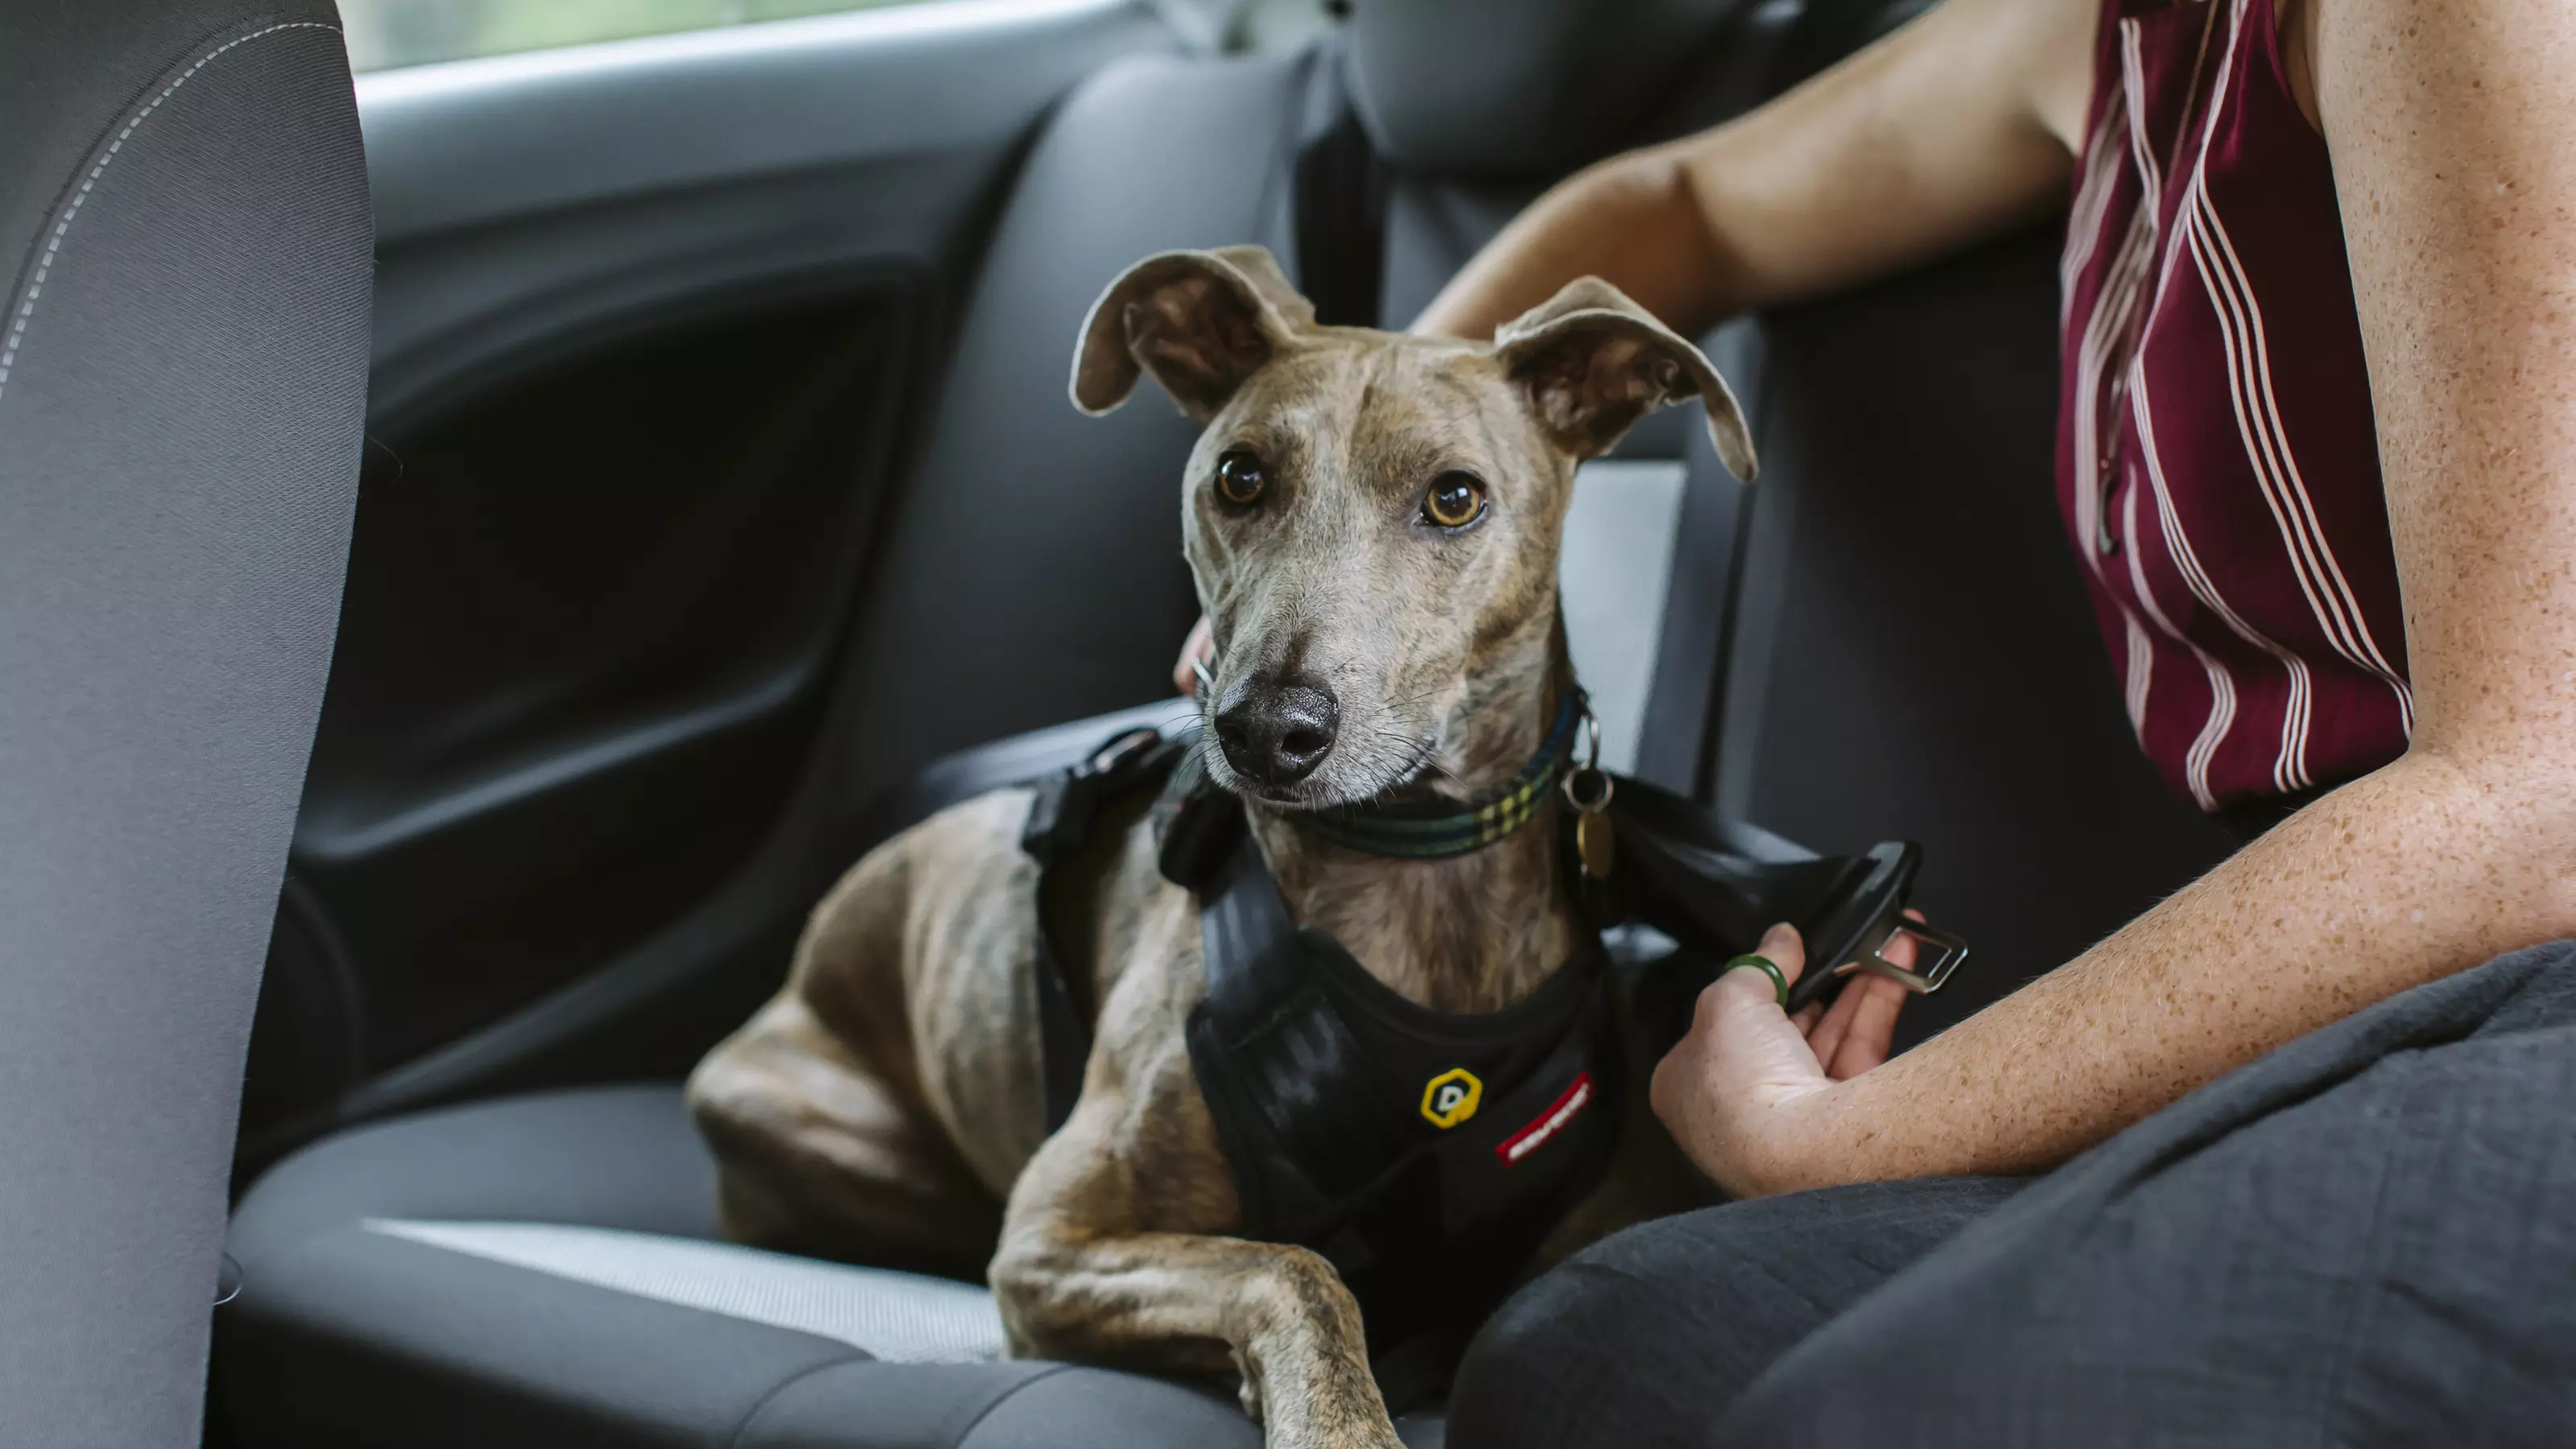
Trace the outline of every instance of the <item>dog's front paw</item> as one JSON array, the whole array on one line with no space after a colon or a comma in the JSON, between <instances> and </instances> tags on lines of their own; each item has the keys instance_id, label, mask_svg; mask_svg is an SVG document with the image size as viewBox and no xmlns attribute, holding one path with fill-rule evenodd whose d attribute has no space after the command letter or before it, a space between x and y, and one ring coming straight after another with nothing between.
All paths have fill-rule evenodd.
<instances>
[{"instance_id":1,"label":"dog's front paw","mask_svg":"<svg viewBox=\"0 0 2576 1449\"><path fill-rule=\"evenodd\" d=\"M1256 1362L1240 1345L1230 1350L1238 1375L1238 1398L1245 1414L1255 1425L1264 1424L1262 1390Z\"/></svg>"}]
</instances>

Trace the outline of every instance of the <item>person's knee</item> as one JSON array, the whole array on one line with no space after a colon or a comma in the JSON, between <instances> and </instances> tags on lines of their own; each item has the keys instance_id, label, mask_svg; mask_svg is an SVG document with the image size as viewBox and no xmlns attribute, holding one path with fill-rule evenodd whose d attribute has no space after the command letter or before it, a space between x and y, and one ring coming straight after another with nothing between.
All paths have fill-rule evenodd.
<instances>
[{"instance_id":1,"label":"person's knee","mask_svg":"<svg viewBox=\"0 0 2576 1449\"><path fill-rule=\"evenodd\" d=\"M1588 1444L1638 1441L1595 1422L1604 1402L1615 1404L1620 1417L1652 1408L1653 1386L1633 1382L1636 1341L1663 1318L1654 1286L1597 1263L1576 1260L1531 1281L1488 1320L1468 1350L1453 1389L1447 1442L1456 1449L1515 1449L1524 1445L1580 1449Z\"/></svg>"},{"instance_id":2,"label":"person's knee","mask_svg":"<svg viewBox=\"0 0 2576 1449\"><path fill-rule=\"evenodd\" d=\"M1679 1442L1694 1438L1788 1340L1748 1280L1762 1275L1765 1256L1758 1215L1722 1208L1644 1224L1608 1238L1530 1283L1492 1316L1469 1349L1453 1391L1448 1442L1457 1449L1513 1449L1524 1444L1566 1449Z\"/></svg>"}]
</instances>

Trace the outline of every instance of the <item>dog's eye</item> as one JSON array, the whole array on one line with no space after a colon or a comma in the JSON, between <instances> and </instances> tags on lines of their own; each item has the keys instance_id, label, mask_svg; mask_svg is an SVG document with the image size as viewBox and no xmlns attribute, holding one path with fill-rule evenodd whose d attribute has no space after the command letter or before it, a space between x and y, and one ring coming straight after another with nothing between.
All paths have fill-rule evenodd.
<instances>
[{"instance_id":1,"label":"dog's eye","mask_svg":"<svg viewBox=\"0 0 2576 1449\"><path fill-rule=\"evenodd\" d=\"M1258 502L1266 491L1267 481L1266 470L1258 456L1246 450L1230 450L1221 457L1217 466L1215 485L1218 493L1225 501L1238 507L1248 507Z\"/></svg>"},{"instance_id":2,"label":"dog's eye","mask_svg":"<svg viewBox=\"0 0 2576 1449\"><path fill-rule=\"evenodd\" d=\"M1487 491L1481 480L1466 472L1452 471L1437 477L1424 497L1421 516L1428 522L1446 529L1460 529L1476 521L1484 512L1487 502Z\"/></svg>"}]
</instances>

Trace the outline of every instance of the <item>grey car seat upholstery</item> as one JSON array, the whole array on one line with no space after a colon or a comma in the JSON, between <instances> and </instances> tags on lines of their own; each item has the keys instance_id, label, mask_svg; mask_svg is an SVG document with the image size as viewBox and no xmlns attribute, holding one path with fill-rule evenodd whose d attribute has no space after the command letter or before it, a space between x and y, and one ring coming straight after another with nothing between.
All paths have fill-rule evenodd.
<instances>
[{"instance_id":1,"label":"grey car seat upholstery","mask_svg":"<svg viewBox=\"0 0 2576 1449\"><path fill-rule=\"evenodd\" d=\"M0 1444L175 1449L197 1442L237 1098L254 995L331 650L361 449L371 228L348 66L328 0L91 0L10 6L0 16L0 445L0 1081Z\"/></svg>"}]
</instances>

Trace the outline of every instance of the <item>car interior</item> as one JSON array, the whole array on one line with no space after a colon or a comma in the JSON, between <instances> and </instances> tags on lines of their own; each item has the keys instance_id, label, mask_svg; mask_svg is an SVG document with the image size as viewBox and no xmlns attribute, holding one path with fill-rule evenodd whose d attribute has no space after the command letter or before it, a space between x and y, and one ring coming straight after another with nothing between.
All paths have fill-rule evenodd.
<instances>
[{"instance_id":1,"label":"car interior","mask_svg":"<svg viewBox=\"0 0 2576 1449\"><path fill-rule=\"evenodd\" d=\"M12 9L0 36L0 229L16 268L0 363L0 1038L16 1110L0 1116L0 1240L19 1245L0 1293L0 1441L129 1445L302 1446L1122 1446L1259 1444L1228 1386L1008 1358L983 1285L759 1252L721 1241L710 1164L681 1107L680 1079L778 985L805 912L867 847L945 803L1070 764L1129 722L1172 718L1171 657L1196 614L1173 487L1195 430L1156 397L1094 420L1066 400L1068 357L1088 305L1133 260L1169 248L1264 244L1332 320L1401 328L1519 207L1583 164L1738 115L1927 8L1918 0L1356 0L1278 45L1149 0L943 0L365 72L354 81L329 0L124 0ZM2228 854L2234 839L2169 796L2135 747L2059 529L2051 483L2058 278L2054 221L1910 276L1727 324L1703 343L1744 401L1765 466L1739 485L1680 408L1584 471L1565 549L1564 609L1611 764L1816 853L1912 839L1927 852L1914 903L1975 950L1950 988L1909 1008L1901 1048L2071 956ZM1441 1442L1436 1404L1398 1421L1415 1449Z\"/></svg>"}]
</instances>

